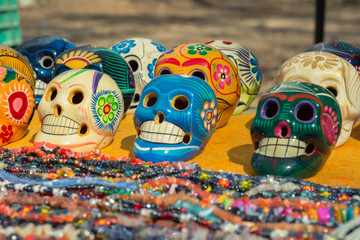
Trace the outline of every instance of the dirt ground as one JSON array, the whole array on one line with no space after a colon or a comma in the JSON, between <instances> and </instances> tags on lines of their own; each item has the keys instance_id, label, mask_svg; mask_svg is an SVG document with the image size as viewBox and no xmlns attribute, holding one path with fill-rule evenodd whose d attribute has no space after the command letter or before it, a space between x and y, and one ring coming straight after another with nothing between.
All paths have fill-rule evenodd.
<instances>
[{"instance_id":1,"label":"dirt ground","mask_svg":"<svg viewBox=\"0 0 360 240\"><path fill-rule=\"evenodd\" d=\"M259 60L263 75L263 83L260 90L260 94L270 87L275 73L281 64L289 58L304 51L314 44L315 14L315 0L171 0L29 0L20 2L19 9L23 40L36 36L47 34L65 37L78 46L89 44L105 47L109 47L118 42L129 38L138 37L148 38L156 41L169 48L180 44L194 42L205 42L218 39L236 42L250 49ZM347 0L326 0L325 40L345 41L359 47L360 4L355 1ZM252 105L252 111L256 108L256 100Z\"/></svg>"}]
</instances>

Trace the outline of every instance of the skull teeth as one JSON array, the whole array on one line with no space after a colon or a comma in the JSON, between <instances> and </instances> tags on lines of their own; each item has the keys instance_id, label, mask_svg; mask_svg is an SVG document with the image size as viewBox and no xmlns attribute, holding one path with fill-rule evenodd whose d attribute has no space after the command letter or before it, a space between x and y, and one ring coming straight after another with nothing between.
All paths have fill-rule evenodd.
<instances>
[{"instance_id":1,"label":"skull teeth","mask_svg":"<svg viewBox=\"0 0 360 240\"><path fill-rule=\"evenodd\" d=\"M40 97L44 94L44 91L47 85L48 84L43 81L38 79L37 79L35 83L35 96Z\"/></svg>"},{"instance_id":2,"label":"skull teeth","mask_svg":"<svg viewBox=\"0 0 360 240\"><path fill-rule=\"evenodd\" d=\"M174 124L170 122L165 121L160 124L157 124L153 121L145 121L140 127L140 131L139 138L143 140L148 142L159 143L174 144L181 143L183 139L183 137L185 133L181 128Z\"/></svg>"},{"instance_id":3,"label":"skull teeth","mask_svg":"<svg viewBox=\"0 0 360 240\"><path fill-rule=\"evenodd\" d=\"M44 133L54 135L70 135L77 134L80 124L73 120L67 117L63 116L56 117L53 115L46 115L43 120L42 129L41 131Z\"/></svg>"},{"instance_id":4,"label":"skull teeth","mask_svg":"<svg viewBox=\"0 0 360 240\"><path fill-rule=\"evenodd\" d=\"M274 137L269 137L271 138L263 138L260 140L258 149L256 149L255 153L269 157L280 158L289 158L296 157L304 155L308 155L305 150L306 148L306 143L295 138L290 138L286 139Z\"/></svg>"}]
</instances>

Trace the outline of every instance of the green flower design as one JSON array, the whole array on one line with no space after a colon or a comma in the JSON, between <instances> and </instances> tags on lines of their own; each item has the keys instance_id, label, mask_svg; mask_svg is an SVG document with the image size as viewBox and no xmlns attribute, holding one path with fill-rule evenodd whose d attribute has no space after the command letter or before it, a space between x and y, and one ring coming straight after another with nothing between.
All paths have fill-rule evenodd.
<instances>
[{"instance_id":1,"label":"green flower design","mask_svg":"<svg viewBox=\"0 0 360 240\"><path fill-rule=\"evenodd\" d=\"M102 96L98 99L97 104L97 112L100 118L104 124L106 124L114 120L116 111L118 110L119 106L118 102L116 100L115 102L115 97L111 94L107 96Z\"/></svg>"},{"instance_id":2,"label":"green flower design","mask_svg":"<svg viewBox=\"0 0 360 240\"><path fill-rule=\"evenodd\" d=\"M197 44L195 45L191 45L186 48L190 49L188 50L188 54L194 55L198 53L201 55L207 55L207 52L212 50L212 48L204 45L205 44Z\"/></svg>"}]
</instances>

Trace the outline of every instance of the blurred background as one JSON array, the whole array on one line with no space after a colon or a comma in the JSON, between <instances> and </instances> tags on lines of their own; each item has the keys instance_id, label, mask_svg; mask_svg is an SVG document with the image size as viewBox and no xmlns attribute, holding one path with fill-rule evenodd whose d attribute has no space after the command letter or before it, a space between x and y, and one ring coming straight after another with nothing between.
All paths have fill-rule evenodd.
<instances>
[{"instance_id":1,"label":"blurred background","mask_svg":"<svg viewBox=\"0 0 360 240\"><path fill-rule=\"evenodd\" d=\"M284 61L299 53L304 51L315 43L315 22L316 0L166 0L18 0L18 10L22 40L41 35L54 35L65 37L77 46L89 44L108 48L118 42L129 38L138 37L148 38L158 42L168 48L184 43L197 42L205 42L218 39L236 42L250 49L258 59L263 73L263 83L259 93L261 94L272 85L273 78L277 70ZM325 13L324 42L332 40L347 42L360 48L360 0L326 0ZM256 109L257 99L252 105L252 110Z\"/></svg>"}]
</instances>

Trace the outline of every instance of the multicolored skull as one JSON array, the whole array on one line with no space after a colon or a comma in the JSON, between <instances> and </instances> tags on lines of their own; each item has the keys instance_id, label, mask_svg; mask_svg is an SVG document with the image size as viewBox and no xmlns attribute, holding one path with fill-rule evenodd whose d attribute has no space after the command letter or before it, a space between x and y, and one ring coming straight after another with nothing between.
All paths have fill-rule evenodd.
<instances>
[{"instance_id":1,"label":"multicolored skull","mask_svg":"<svg viewBox=\"0 0 360 240\"><path fill-rule=\"evenodd\" d=\"M134 124L138 134L134 144L134 152L136 157L146 161L156 162L167 161L171 162L178 161L185 161L191 159L202 151L209 140L216 126L219 111L216 96L210 86L202 80L198 78L186 75L164 75L156 78L148 83L143 90L139 105L136 110L134 116Z\"/></svg>"},{"instance_id":2,"label":"multicolored skull","mask_svg":"<svg viewBox=\"0 0 360 240\"><path fill-rule=\"evenodd\" d=\"M23 74L20 73L9 67L0 66L0 97L1 101L0 108L0 146L16 141L23 137L29 125L35 110L35 100L32 86Z\"/></svg>"},{"instance_id":3,"label":"multicolored skull","mask_svg":"<svg viewBox=\"0 0 360 240\"><path fill-rule=\"evenodd\" d=\"M197 77L202 79L209 84L214 91L216 95L219 106L219 120L217 126L217 128L224 126L235 110L240 96L240 89L241 87L238 74L234 65L224 54L214 47L203 44L189 43L191 44L185 44L172 48L159 58L156 64L155 71L155 77L168 74L184 74Z\"/></svg>"},{"instance_id":4,"label":"multicolored skull","mask_svg":"<svg viewBox=\"0 0 360 240\"><path fill-rule=\"evenodd\" d=\"M36 75L35 91L36 103L38 104L40 101L44 92L46 86L52 79L53 75L53 71L55 64L55 59L63 52L67 50L75 47L75 45L70 42L66 39L61 37L50 35L43 35L28 39L18 46L17 49L20 53L27 57L30 62L33 69Z\"/></svg>"},{"instance_id":5,"label":"multicolored skull","mask_svg":"<svg viewBox=\"0 0 360 240\"><path fill-rule=\"evenodd\" d=\"M56 64L54 74L56 76L61 73L70 69L91 69L95 70L100 71L109 75L116 82L122 93L124 100L124 111L126 111L130 105L133 96L135 91L135 83L133 73L131 69L127 63L119 54L112 50L103 48L99 48L87 45L68 50L62 53L56 60Z\"/></svg>"},{"instance_id":6,"label":"multicolored skull","mask_svg":"<svg viewBox=\"0 0 360 240\"><path fill-rule=\"evenodd\" d=\"M43 146L48 149L52 149L58 146L80 152L89 152L96 148L103 148L110 144L119 126L123 116L124 108L122 95L120 90L114 80L106 74L92 69L80 69L78 70L69 70L55 77L47 86L43 97L38 106L38 112L42 125L41 131L37 133L34 142L34 146Z\"/></svg>"},{"instance_id":7,"label":"multicolored skull","mask_svg":"<svg viewBox=\"0 0 360 240\"><path fill-rule=\"evenodd\" d=\"M342 128L340 137L336 144L336 148L344 144L350 136L353 127L360 115L360 76L354 67L348 62L342 58L330 53L314 51L316 52L308 52L297 55L283 63L279 69L275 78L275 84L283 82L294 82L292 81L308 82L320 85L333 93L339 104L342 115Z\"/></svg>"},{"instance_id":8,"label":"multicolored skull","mask_svg":"<svg viewBox=\"0 0 360 240\"><path fill-rule=\"evenodd\" d=\"M356 68L359 73L360 71L360 49L351 44L345 42L333 41L325 41L323 42L317 43L307 50L304 52L314 51L318 51L330 53L334 54L344 59L350 63Z\"/></svg>"},{"instance_id":9,"label":"multicolored skull","mask_svg":"<svg viewBox=\"0 0 360 240\"><path fill-rule=\"evenodd\" d=\"M240 113L249 108L249 107L256 97L260 89L262 78L261 70L256 57L250 50L239 44L234 42L219 40L215 40L205 43L216 48L225 54L233 63L236 67L240 79L241 87L241 94L235 110L234 115L240 114Z\"/></svg>"},{"instance_id":10,"label":"multicolored skull","mask_svg":"<svg viewBox=\"0 0 360 240\"><path fill-rule=\"evenodd\" d=\"M149 39L141 38L134 38L119 42L111 47L112 50L120 54L127 62L130 66L134 74L135 80L135 92L130 106L127 112L129 113L134 112L139 103L141 93L143 89L154 77L155 64L159 56L166 51L166 48L158 43Z\"/></svg>"},{"instance_id":11,"label":"multicolored skull","mask_svg":"<svg viewBox=\"0 0 360 240\"><path fill-rule=\"evenodd\" d=\"M29 82L34 88L35 84L35 73L34 73L30 63L28 61L22 54L15 50L11 48L4 45L0 44L0 66L4 66L9 67L23 74Z\"/></svg>"},{"instance_id":12,"label":"multicolored skull","mask_svg":"<svg viewBox=\"0 0 360 240\"><path fill-rule=\"evenodd\" d=\"M255 151L252 157L252 165L257 172L262 175L269 174L274 175L298 177L308 177L314 175L323 165L330 154L340 134L342 121L340 109L336 99L330 91L316 84L299 82L286 82L274 86L266 91L261 98L258 105L257 112L251 127L251 136Z\"/></svg>"}]
</instances>

